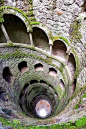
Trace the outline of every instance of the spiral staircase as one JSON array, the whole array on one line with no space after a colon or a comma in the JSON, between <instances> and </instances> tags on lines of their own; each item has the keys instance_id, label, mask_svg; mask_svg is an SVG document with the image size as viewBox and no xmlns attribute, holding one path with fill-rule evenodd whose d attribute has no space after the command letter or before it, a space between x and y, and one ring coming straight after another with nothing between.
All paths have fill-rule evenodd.
<instances>
[{"instance_id":1,"label":"spiral staircase","mask_svg":"<svg viewBox=\"0 0 86 129\"><path fill-rule=\"evenodd\" d=\"M66 107L76 88L77 78L76 74L77 68L77 56L72 49L69 43L64 40L65 38L58 36L52 38L51 34L45 26L41 24L35 25L28 25L29 23L27 19L19 12L10 8L6 8L8 9L3 9L3 16L4 22L0 24L0 87L2 90L1 94L6 93L8 96L8 100L15 104L15 110L19 111L25 114L28 118L32 118L35 122L35 120L50 119L56 116Z\"/></svg>"}]
</instances>

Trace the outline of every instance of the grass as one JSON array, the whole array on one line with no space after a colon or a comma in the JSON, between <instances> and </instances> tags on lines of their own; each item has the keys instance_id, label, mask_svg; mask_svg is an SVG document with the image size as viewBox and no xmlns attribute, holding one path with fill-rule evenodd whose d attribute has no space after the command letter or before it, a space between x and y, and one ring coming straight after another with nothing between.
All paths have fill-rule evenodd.
<instances>
[{"instance_id":1,"label":"grass","mask_svg":"<svg viewBox=\"0 0 86 129\"><path fill-rule=\"evenodd\" d=\"M28 126L22 125L19 123L21 122L15 119L12 121L10 121L1 117L0 118L0 122L3 123L3 127L5 125L11 126L15 129L83 129L81 128L86 129L86 117L84 117L76 121L75 122L75 123L70 122L68 123L56 124L49 126Z\"/></svg>"}]
</instances>

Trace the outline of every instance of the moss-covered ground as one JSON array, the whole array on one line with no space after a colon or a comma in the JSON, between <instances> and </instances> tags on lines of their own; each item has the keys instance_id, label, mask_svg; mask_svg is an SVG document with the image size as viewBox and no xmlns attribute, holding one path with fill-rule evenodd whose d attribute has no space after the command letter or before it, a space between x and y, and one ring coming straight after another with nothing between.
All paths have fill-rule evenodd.
<instances>
[{"instance_id":1,"label":"moss-covered ground","mask_svg":"<svg viewBox=\"0 0 86 129\"><path fill-rule=\"evenodd\" d=\"M60 124L56 124L49 126L28 126L22 125L21 126L20 121L16 120L16 119L12 121L10 121L1 117L0 118L0 122L4 125L2 126L6 125L11 126L15 129L86 129L86 117L84 117L74 122L64 123Z\"/></svg>"}]
</instances>

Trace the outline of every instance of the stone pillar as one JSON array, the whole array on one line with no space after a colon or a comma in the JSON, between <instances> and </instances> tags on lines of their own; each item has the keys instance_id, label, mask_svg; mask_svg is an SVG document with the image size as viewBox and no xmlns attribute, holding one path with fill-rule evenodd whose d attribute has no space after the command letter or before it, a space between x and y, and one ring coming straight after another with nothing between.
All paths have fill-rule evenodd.
<instances>
[{"instance_id":1,"label":"stone pillar","mask_svg":"<svg viewBox=\"0 0 86 129\"><path fill-rule=\"evenodd\" d=\"M11 41L9 37L5 28L3 24L1 24L1 28L7 41L8 42L10 42Z\"/></svg>"},{"instance_id":2,"label":"stone pillar","mask_svg":"<svg viewBox=\"0 0 86 129\"><path fill-rule=\"evenodd\" d=\"M33 42L32 33L30 32L29 34L31 46L34 46Z\"/></svg>"},{"instance_id":3,"label":"stone pillar","mask_svg":"<svg viewBox=\"0 0 86 129\"><path fill-rule=\"evenodd\" d=\"M52 55L52 47L53 43L52 40L49 40L50 50L50 55Z\"/></svg>"}]
</instances>

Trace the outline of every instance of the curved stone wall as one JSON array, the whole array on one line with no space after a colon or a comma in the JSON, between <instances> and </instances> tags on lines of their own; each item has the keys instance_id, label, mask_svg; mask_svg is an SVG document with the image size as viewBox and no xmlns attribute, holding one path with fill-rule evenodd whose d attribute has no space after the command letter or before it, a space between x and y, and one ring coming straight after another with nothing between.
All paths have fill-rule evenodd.
<instances>
[{"instance_id":1,"label":"curved stone wall","mask_svg":"<svg viewBox=\"0 0 86 129\"><path fill-rule=\"evenodd\" d=\"M81 13L83 1L82 0L76 1L72 0L68 1L64 1L38 0L33 0L33 9L32 6L32 2L27 0L23 1L19 0L15 2L10 1L6 0L4 4L10 6L5 6L0 8L0 92L0 110L5 109L9 109L13 112L10 116L5 114L8 118L12 119L17 118L23 123L30 125L39 125L67 122L84 116L85 112L82 107L86 108L85 101L86 101L85 97L86 91L85 93L86 85L86 68L85 70L86 62L86 47L85 28L86 30L85 21L85 10ZM42 117L38 112L43 108L46 112L45 117ZM75 109L78 104L78 110ZM36 19L42 23L41 25ZM48 27L51 31L51 32L46 28ZM34 17L32 10L34 10ZM83 115L77 115L80 113ZM17 8L14 7L17 6Z\"/></svg>"}]
</instances>

